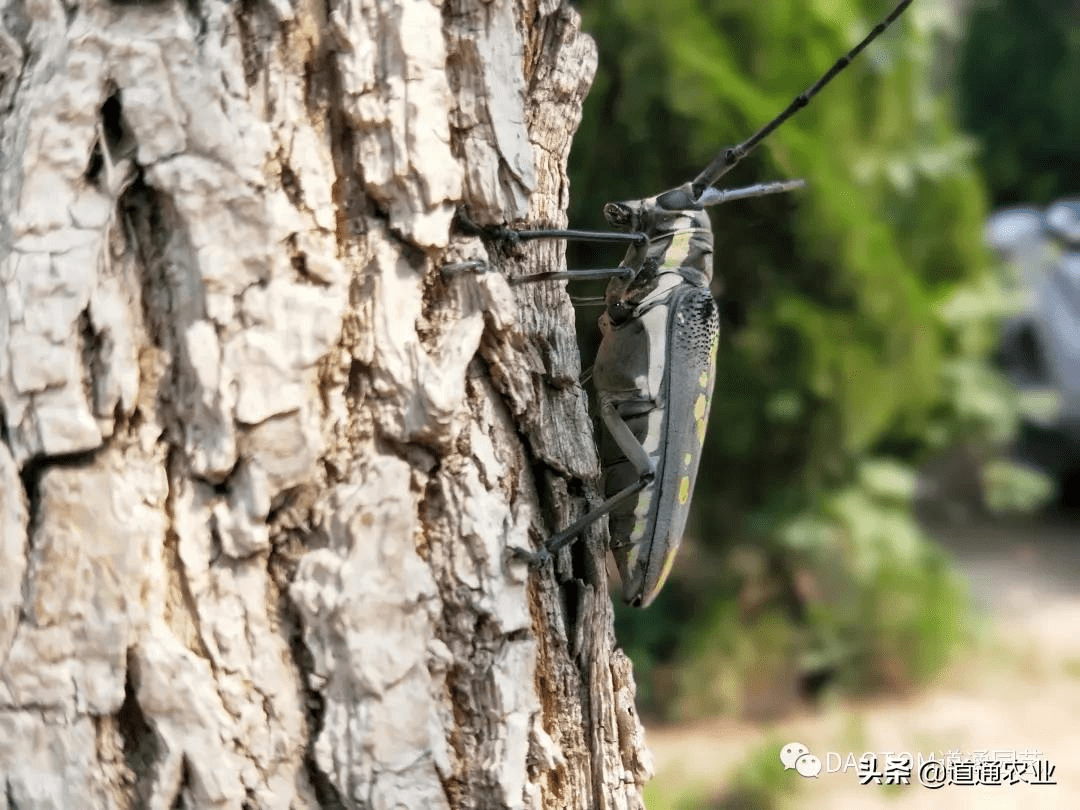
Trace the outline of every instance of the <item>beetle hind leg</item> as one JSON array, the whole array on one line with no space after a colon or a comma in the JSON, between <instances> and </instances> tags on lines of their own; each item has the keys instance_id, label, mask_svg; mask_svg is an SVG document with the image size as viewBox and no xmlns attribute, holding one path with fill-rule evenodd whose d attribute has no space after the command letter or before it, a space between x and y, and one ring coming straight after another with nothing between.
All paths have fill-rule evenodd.
<instances>
[{"instance_id":1,"label":"beetle hind leg","mask_svg":"<svg viewBox=\"0 0 1080 810\"><path fill-rule=\"evenodd\" d=\"M514 559L528 563L532 567L539 567L552 558L554 554L573 542L580 534L592 524L618 507L621 503L639 492L652 482L654 476L648 473L604 501L598 506L581 517L564 530L553 535L544 546L535 552L517 547L509 548L509 553Z\"/></svg>"},{"instance_id":2,"label":"beetle hind leg","mask_svg":"<svg viewBox=\"0 0 1080 810\"><path fill-rule=\"evenodd\" d=\"M608 498L563 530L553 535L543 547L535 552L519 548L511 548L509 552L513 558L529 563L534 568L548 561L558 551L568 545L587 528L602 517L610 513L628 499L639 493L653 482L656 472L654 463L626 423L612 404L606 401L601 403L600 410L601 418L613 439L633 466L639 477L621 490Z\"/></svg>"}]
</instances>

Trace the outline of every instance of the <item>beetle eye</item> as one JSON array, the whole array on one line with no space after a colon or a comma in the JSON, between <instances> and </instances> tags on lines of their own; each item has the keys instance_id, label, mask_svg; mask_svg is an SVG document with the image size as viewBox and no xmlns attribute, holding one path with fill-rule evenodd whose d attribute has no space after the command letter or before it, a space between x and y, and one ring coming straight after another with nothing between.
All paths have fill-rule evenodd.
<instances>
[{"instance_id":1,"label":"beetle eye","mask_svg":"<svg viewBox=\"0 0 1080 810\"><path fill-rule=\"evenodd\" d=\"M613 227L624 230L632 230L633 211L629 206L623 203L606 203L603 209L604 215L607 220Z\"/></svg>"}]
</instances>

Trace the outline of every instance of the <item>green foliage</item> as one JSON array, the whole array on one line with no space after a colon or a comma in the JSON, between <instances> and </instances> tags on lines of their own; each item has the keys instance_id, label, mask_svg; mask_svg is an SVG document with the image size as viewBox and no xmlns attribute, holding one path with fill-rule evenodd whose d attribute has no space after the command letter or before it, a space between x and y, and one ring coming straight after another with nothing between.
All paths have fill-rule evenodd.
<instances>
[{"instance_id":1,"label":"green foliage","mask_svg":"<svg viewBox=\"0 0 1080 810\"><path fill-rule=\"evenodd\" d=\"M909 509L915 482L911 470L890 460L870 459L862 463L857 479L848 487L823 493L818 510L807 509L780 526L755 551L743 547L727 557L742 580L738 598L720 598L699 607L699 620L681 625L683 656L671 667L654 662L638 673L645 686L642 707L673 722L713 714L770 715L791 707L799 697L801 676L830 672L833 685L852 693L904 689L923 682L945 663L947 652L974 640L966 609L966 591L941 550L926 538ZM797 608L769 596L779 586L769 578L771 558L797 583ZM651 690L658 682L666 699L660 701ZM650 631L660 635L663 616ZM649 659L634 649L635 660Z\"/></svg>"},{"instance_id":2,"label":"green foliage","mask_svg":"<svg viewBox=\"0 0 1080 810\"><path fill-rule=\"evenodd\" d=\"M814 546L810 566L819 579L814 599L807 599L811 640L807 647L815 668L827 667L837 673L837 684L850 692L861 693L889 689L906 689L927 679L946 662L946 652L974 639L965 608L966 592L943 553L924 537L907 509L856 487L830 496L826 511L834 516L832 541Z\"/></svg>"},{"instance_id":3,"label":"green foliage","mask_svg":"<svg viewBox=\"0 0 1080 810\"><path fill-rule=\"evenodd\" d=\"M742 617L734 601L720 600L712 607L713 613L709 620L690 626L687 642L689 653L686 660L672 670L676 675L674 697L662 706L667 720L685 721L704 716L721 714L738 715L775 714L779 695L793 696L795 687L798 631L780 609L773 608L751 618Z\"/></svg>"},{"instance_id":4,"label":"green foliage","mask_svg":"<svg viewBox=\"0 0 1080 810\"><path fill-rule=\"evenodd\" d=\"M791 799L796 795L803 780L793 771L785 771L779 757L780 750L788 741L772 735L759 744L731 774L728 787L718 795L701 786L686 787L660 777L646 785L644 793L645 805L652 810L780 810L791 805Z\"/></svg>"},{"instance_id":5,"label":"green foliage","mask_svg":"<svg viewBox=\"0 0 1080 810\"><path fill-rule=\"evenodd\" d=\"M788 804L787 800L794 796L800 786L801 778L792 771L786 771L779 758L779 752L787 741L771 736L754 751L736 771L729 787L718 799L704 806L708 810L779 810Z\"/></svg>"},{"instance_id":6,"label":"green foliage","mask_svg":"<svg viewBox=\"0 0 1080 810\"><path fill-rule=\"evenodd\" d=\"M983 472L986 492L986 501L989 508L996 512L1029 512L1048 503L1056 494L1055 482L1042 472L1003 460L995 460L986 465Z\"/></svg>"},{"instance_id":7,"label":"green foliage","mask_svg":"<svg viewBox=\"0 0 1080 810\"><path fill-rule=\"evenodd\" d=\"M1019 203L1048 203L1057 198L1077 192L1076 179L1080 172L1080 108L1075 101L1080 95L1080 11L1076 4L1050 0L994 0L976 5L971 12L959 60L957 80L959 110L964 126L982 142L980 161L995 202L1000 205Z\"/></svg>"},{"instance_id":8,"label":"green foliage","mask_svg":"<svg viewBox=\"0 0 1080 810\"><path fill-rule=\"evenodd\" d=\"M643 793L644 805L651 810L704 810L707 806L708 799L707 790L692 786L688 787L673 779L669 780L657 778L646 784Z\"/></svg>"},{"instance_id":9,"label":"green foliage","mask_svg":"<svg viewBox=\"0 0 1080 810\"><path fill-rule=\"evenodd\" d=\"M893 682L869 659L876 654L900 661L902 682L925 674L955 634L946 615L940 632L932 626L936 612L960 610L952 577L909 516L914 466L928 450L964 441L997 441L1012 434L1016 417L1008 389L985 361L995 339L994 319L1005 305L981 246L984 200L972 143L959 134L935 82L933 56L953 35L937 5L915 3L898 24L729 176L726 186L804 176L808 189L714 208L716 292L723 290L724 327L707 445L694 503L699 556L681 555L673 581L647 613L618 612L619 636L635 659L646 705L667 710L696 701L738 709L746 695L731 686L758 665L774 667L776 679L826 663L849 681ZM571 157L573 223L596 223L602 202L654 194L692 178L722 146L742 140L815 80L893 5L882 0L778 0L774 2L677 0L667 3L626 0L588 4L582 13L600 48L600 68ZM750 610L735 605L748 586L729 566L734 546L758 548L773 595ZM581 251L573 264L600 266L612 257ZM808 594L800 583L815 583L821 595Z\"/></svg>"}]
</instances>

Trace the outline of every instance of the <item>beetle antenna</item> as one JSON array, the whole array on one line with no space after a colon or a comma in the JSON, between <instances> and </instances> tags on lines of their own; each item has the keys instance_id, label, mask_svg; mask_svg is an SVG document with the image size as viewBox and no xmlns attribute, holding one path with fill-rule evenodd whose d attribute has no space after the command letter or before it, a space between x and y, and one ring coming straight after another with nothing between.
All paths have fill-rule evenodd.
<instances>
[{"instance_id":1,"label":"beetle antenna","mask_svg":"<svg viewBox=\"0 0 1080 810\"><path fill-rule=\"evenodd\" d=\"M802 179L797 180L760 183L746 187L727 189L706 188L698 200L698 204L705 206L754 197L757 197L800 189L806 186L806 181Z\"/></svg>"},{"instance_id":2,"label":"beetle antenna","mask_svg":"<svg viewBox=\"0 0 1080 810\"><path fill-rule=\"evenodd\" d=\"M807 90L797 96L784 110L741 144L723 149L713 160L692 182L692 190L695 200L725 174L759 145L762 141L803 107L830 81L846 67L868 45L893 23L913 0L901 0L888 16L874 27L866 37L843 56Z\"/></svg>"}]
</instances>

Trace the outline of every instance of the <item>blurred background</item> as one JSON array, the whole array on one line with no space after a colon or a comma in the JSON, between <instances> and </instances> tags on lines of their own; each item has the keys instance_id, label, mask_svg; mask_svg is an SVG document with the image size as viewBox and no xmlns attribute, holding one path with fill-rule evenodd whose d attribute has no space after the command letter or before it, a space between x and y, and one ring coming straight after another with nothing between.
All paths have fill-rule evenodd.
<instances>
[{"instance_id":1,"label":"blurred background","mask_svg":"<svg viewBox=\"0 0 1080 810\"><path fill-rule=\"evenodd\" d=\"M646 799L652 808L929 807L960 799L974 806L1072 807L1080 793L1080 771L1065 755L1080 748L1072 712L1080 710L1080 527L1073 509L1080 483L1080 207L1067 201L1080 190L1080 3L1063 0L915 1L898 23L723 181L728 186L805 177L806 190L714 207L715 284L723 319L716 391L690 528L671 580L648 611L620 610L616 634L635 662L639 703L658 762ZM597 38L601 61L571 156L572 224L600 228L603 202L651 195L691 179L721 147L743 140L808 86L894 6L892 0L596 0L581 3L585 28ZM852 773L803 780L780 764L778 749L793 738L819 751L1037 750L1057 766L1056 786L944 788L860 786ZM585 367L596 349L596 308L578 312ZM570 266L606 266L619 252L572 246Z\"/></svg>"}]
</instances>

